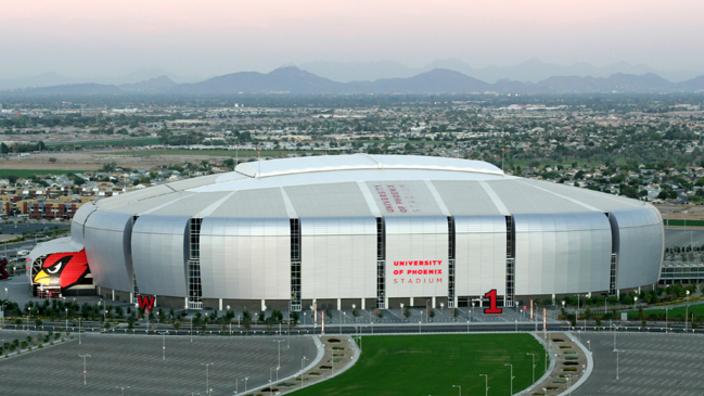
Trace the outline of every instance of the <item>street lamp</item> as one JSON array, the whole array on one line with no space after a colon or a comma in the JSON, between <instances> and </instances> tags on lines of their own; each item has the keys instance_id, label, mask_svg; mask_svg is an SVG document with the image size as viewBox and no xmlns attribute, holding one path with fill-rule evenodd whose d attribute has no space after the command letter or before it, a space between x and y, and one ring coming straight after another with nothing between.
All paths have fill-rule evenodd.
<instances>
[{"instance_id":1,"label":"street lamp","mask_svg":"<svg viewBox=\"0 0 704 396\"><path fill-rule=\"evenodd\" d=\"M206 394L207 396L210 392L209 383L209 366L213 365L212 361L207 363L201 363L201 365L205 366L206 372L205 371L206 390Z\"/></svg>"},{"instance_id":2,"label":"street lamp","mask_svg":"<svg viewBox=\"0 0 704 396\"><path fill-rule=\"evenodd\" d=\"M301 367L300 382L300 386L302 389L303 385L303 373L304 363L307 359L306 355L305 357L304 355L301 360Z\"/></svg>"},{"instance_id":3,"label":"street lamp","mask_svg":"<svg viewBox=\"0 0 704 396\"><path fill-rule=\"evenodd\" d=\"M166 332L162 332L162 360L165 361L165 350L166 352L165 338Z\"/></svg>"},{"instance_id":4,"label":"street lamp","mask_svg":"<svg viewBox=\"0 0 704 396\"><path fill-rule=\"evenodd\" d=\"M485 396L488 396L488 392L489 388L488 383L488 374L479 374L480 378L482 375L485 379Z\"/></svg>"},{"instance_id":5,"label":"street lamp","mask_svg":"<svg viewBox=\"0 0 704 396\"><path fill-rule=\"evenodd\" d=\"M688 309L689 305L688 300L690 294L690 290L686 290L686 307L685 305L686 311L685 316L684 329L685 333L687 331L688 317Z\"/></svg>"},{"instance_id":6,"label":"street lamp","mask_svg":"<svg viewBox=\"0 0 704 396\"><path fill-rule=\"evenodd\" d=\"M78 357L83 359L83 385L85 386L87 383L87 370L86 359L91 357L91 355L89 354L79 354Z\"/></svg>"},{"instance_id":7,"label":"street lamp","mask_svg":"<svg viewBox=\"0 0 704 396\"><path fill-rule=\"evenodd\" d=\"M278 364L277 367L280 367L281 365L281 352L280 345L282 344L280 343L286 341L283 339L274 339L276 340L272 340L277 343L278 360Z\"/></svg>"},{"instance_id":8,"label":"street lamp","mask_svg":"<svg viewBox=\"0 0 704 396\"><path fill-rule=\"evenodd\" d=\"M508 366L510 369L510 395L513 395L513 382L514 378L513 373L513 368L512 364L508 363L505 363L504 366Z\"/></svg>"},{"instance_id":9,"label":"street lamp","mask_svg":"<svg viewBox=\"0 0 704 396\"><path fill-rule=\"evenodd\" d=\"M458 390L458 395L461 396L462 396L462 394L461 385L452 385L452 388L457 388Z\"/></svg>"},{"instance_id":10,"label":"street lamp","mask_svg":"<svg viewBox=\"0 0 704 396\"><path fill-rule=\"evenodd\" d=\"M536 369L535 360L535 353L531 352L530 353L526 353L526 355L530 355L532 359L532 383L536 382L535 381L535 367Z\"/></svg>"},{"instance_id":11,"label":"street lamp","mask_svg":"<svg viewBox=\"0 0 704 396\"><path fill-rule=\"evenodd\" d=\"M616 349L614 352L616 353L616 379L618 382L619 378L619 354L620 350Z\"/></svg>"}]
</instances>

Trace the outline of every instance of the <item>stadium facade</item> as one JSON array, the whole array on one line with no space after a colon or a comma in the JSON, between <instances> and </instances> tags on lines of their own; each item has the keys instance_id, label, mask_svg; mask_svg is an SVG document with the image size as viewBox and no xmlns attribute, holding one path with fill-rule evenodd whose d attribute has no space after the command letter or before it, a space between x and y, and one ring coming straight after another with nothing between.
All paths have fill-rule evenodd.
<instances>
[{"instance_id":1,"label":"stadium facade","mask_svg":"<svg viewBox=\"0 0 704 396\"><path fill-rule=\"evenodd\" d=\"M507 175L500 169L486 162L434 157L354 154L283 159L239 164L233 172L168 183L83 205L73 218L70 237L38 245L30 255L35 279L50 254L84 253L94 283L101 294L133 299L134 295L155 295L159 304L191 308L232 306L253 309L279 307L297 310L315 303L364 308L430 305L461 306L495 288L503 305L513 304L515 297L597 292L611 293L657 282L663 257L664 235L660 212L647 203L594 191ZM53 283L43 277L47 287Z\"/></svg>"}]
</instances>

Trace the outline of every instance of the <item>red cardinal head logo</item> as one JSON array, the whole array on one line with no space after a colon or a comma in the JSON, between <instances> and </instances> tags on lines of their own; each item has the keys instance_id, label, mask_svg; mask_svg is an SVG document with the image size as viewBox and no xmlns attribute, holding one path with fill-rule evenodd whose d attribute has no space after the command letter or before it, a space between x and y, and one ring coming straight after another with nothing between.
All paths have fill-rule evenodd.
<instances>
[{"instance_id":1,"label":"red cardinal head logo","mask_svg":"<svg viewBox=\"0 0 704 396\"><path fill-rule=\"evenodd\" d=\"M85 250L77 252L56 253L50 254L44 259L42 267L33 278L34 283L46 286L54 285L58 285L63 289L70 287L79 282L89 271Z\"/></svg>"}]
</instances>

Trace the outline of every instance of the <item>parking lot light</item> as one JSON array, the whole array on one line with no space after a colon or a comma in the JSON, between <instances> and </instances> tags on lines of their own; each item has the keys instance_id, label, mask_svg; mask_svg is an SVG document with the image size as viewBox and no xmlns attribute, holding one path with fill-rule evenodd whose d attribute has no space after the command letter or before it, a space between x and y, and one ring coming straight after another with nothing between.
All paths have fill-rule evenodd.
<instances>
[{"instance_id":1,"label":"parking lot light","mask_svg":"<svg viewBox=\"0 0 704 396\"><path fill-rule=\"evenodd\" d=\"M83 384L84 386L87 385L87 364L86 359L91 357L91 355L89 354L79 354L78 356L83 359L83 373L82 371L83 377Z\"/></svg>"}]
</instances>

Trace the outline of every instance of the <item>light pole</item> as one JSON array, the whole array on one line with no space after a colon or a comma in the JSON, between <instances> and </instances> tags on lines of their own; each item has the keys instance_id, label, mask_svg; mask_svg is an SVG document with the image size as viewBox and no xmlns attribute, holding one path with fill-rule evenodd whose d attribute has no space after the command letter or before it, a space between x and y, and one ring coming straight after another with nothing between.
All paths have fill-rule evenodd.
<instances>
[{"instance_id":1,"label":"light pole","mask_svg":"<svg viewBox=\"0 0 704 396\"><path fill-rule=\"evenodd\" d=\"M91 355L89 354L80 354L77 356L83 359L83 384L84 386L87 385L87 368L86 359L91 357Z\"/></svg>"},{"instance_id":2,"label":"light pole","mask_svg":"<svg viewBox=\"0 0 704 396\"><path fill-rule=\"evenodd\" d=\"M488 392L489 388L488 383L488 374L481 374L478 376L482 377L482 375L485 379L485 396L488 396Z\"/></svg>"},{"instance_id":3,"label":"light pole","mask_svg":"<svg viewBox=\"0 0 704 396\"><path fill-rule=\"evenodd\" d=\"M616 328L612 323L613 339L613 352L616 352Z\"/></svg>"},{"instance_id":4,"label":"light pole","mask_svg":"<svg viewBox=\"0 0 704 396\"><path fill-rule=\"evenodd\" d=\"M575 316L575 326L577 327L577 331L579 331L578 325L578 321L580 306L580 294L577 294L577 306Z\"/></svg>"},{"instance_id":5,"label":"light pole","mask_svg":"<svg viewBox=\"0 0 704 396\"><path fill-rule=\"evenodd\" d=\"M283 342L286 340L282 339L274 339L276 340L272 340L277 343L278 361L277 367L281 367L281 347L280 349L281 342Z\"/></svg>"},{"instance_id":6,"label":"light pole","mask_svg":"<svg viewBox=\"0 0 704 396\"><path fill-rule=\"evenodd\" d=\"M532 383L536 382L535 381L535 367L536 369L535 360L535 353L531 352L530 353L526 353L526 355L530 355L532 359Z\"/></svg>"},{"instance_id":7,"label":"light pole","mask_svg":"<svg viewBox=\"0 0 704 396\"><path fill-rule=\"evenodd\" d=\"M231 313L231 309L230 305L227 305L227 311L228 319L229 335L232 335L232 320L230 315Z\"/></svg>"},{"instance_id":8,"label":"light pole","mask_svg":"<svg viewBox=\"0 0 704 396\"><path fill-rule=\"evenodd\" d=\"M510 395L513 395L513 382L514 378L513 373L513 368L512 364L508 363L505 363L504 366L508 366L510 369Z\"/></svg>"},{"instance_id":9,"label":"light pole","mask_svg":"<svg viewBox=\"0 0 704 396\"><path fill-rule=\"evenodd\" d=\"M116 386L116 388L121 390L121 396L125 396L125 391L126 389L130 389L130 386Z\"/></svg>"},{"instance_id":10,"label":"light pole","mask_svg":"<svg viewBox=\"0 0 704 396\"><path fill-rule=\"evenodd\" d=\"M461 396L462 396L462 394L461 385L452 385L452 388L457 388L458 390L458 395Z\"/></svg>"},{"instance_id":11,"label":"light pole","mask_svg":"<svg viewBox=\"0 0 704 396\"><path fill-rule=\"evenodd\" d=\"M248 377L245 377L244 380L244 391L246 394L247 390L247 385Z\"/></svg>"},{"instance_id":12,"label":"light pole","mask_svg":"<svg viewBox=\"0 0 704 396\"><path fill-rule=\"evenodd\" d=\"M666 335L668 332L668 307L665 307L665 313L666 311L665 319L666 317L665 330Z\"/></svg>"},{"instance_id":13,"label":"light pole","mask_svg":"<svg viewBox=\"0 0 704 396\"><path fill-rule=\"evenodd\" d=\"M165 342L165 338L166 332L162 332L162 360L165 361L165 353L166 349Z\"/></svg>"},{"instance_id":14,"label":"light pole","mask_svg":"<svg viewBox=\"0 0 704 396\"><path fill-rule=\"evenodd\" d=\"M82 345L81 330L81 319L79 316L78 321L78 331L79 345Z\"/></svg>"},{"instance_id":15,"label":"light pole","mask_svg":"<svg viewBox=\"0 0 704 396\"><path fill-rule=\"evenodd\" d=\"M688 317L688 306L689 308L688 299L690 294L690 290L686 290L686 307L685 305L686 311L685 316L684 329L685 333L687 331Z\"/></svg>"},{"instance_id":16,"label":"light pole","mask_svg":"<svg viewBox=\"0 0 704 396\"><path fill-rule=\"evenodd\" d=\"M303 373L304 363L307 359L306 355L305 357L304 355L301 360L301 367L300 382L300 386L302 389L303 385Z\"/></svg>"},{"instance_id":17,"label":"light pole","mask_svg":"<svg viewBox=\"0 0 704 396\"><path fill-rule=\"evenodd\" d=\"M614 352L616 353L616 379L618 382L619 378L619 352L620 352L617 348Z\"/></svg>"},{"instance_id":18,"label":"light pole","mask_svg":"<svg viewBox=\"0 0 704 396\"><path fill-rule=\"evenodd\" d=\"M68 333L68 308L64 308L65 314L65 332Z\"/></svg>"},{"instance_id":19,"label":"light pole","mask_svg":"<svg viewBox=\"0 0 704 396\"><path fill-rule=\"evenodd\" d=\"M205 366L206 371L205 372L206 394L207 396L210 392L209 383L209 366L213 365L212 361L207 363L201 363L201 365Z\"/></svg>"}]
</instances>

